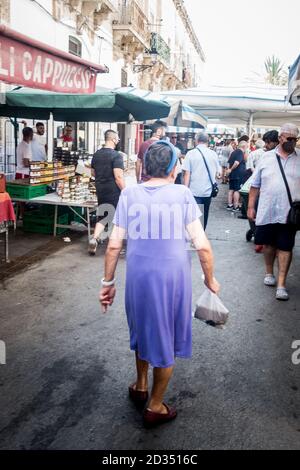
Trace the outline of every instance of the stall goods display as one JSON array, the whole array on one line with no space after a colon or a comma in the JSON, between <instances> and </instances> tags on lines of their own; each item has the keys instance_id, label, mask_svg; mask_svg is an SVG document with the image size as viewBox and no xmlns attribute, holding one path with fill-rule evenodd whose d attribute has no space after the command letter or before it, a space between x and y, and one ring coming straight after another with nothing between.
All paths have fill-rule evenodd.
<instances>
[{"instance_id":1,"label":"stall goods display","mask_svg":"<svg viewBox=\"0 0 300 470\"><path fill-rule=\"evenodd\" d=\"M32 162L30 165L30 184L39 184L50 183L56 180L68 178L75 176L75 165L63 166L61 162Z\"/></svg>"},{"instance_id":2,"label":"stall goods display","mask_svg":"<svg viewBox=\"0 0 300 470\"><path fill-rule=\"evenodd\" d=\"M81 176L71 177L68 181L59 181L57 185L57 193L59 197L61 197L62 201L65 202L71 201L80 203L88 201L93 200L93 193L90 192L90 179L87 177Z\"/></svg>"}]
</instances>

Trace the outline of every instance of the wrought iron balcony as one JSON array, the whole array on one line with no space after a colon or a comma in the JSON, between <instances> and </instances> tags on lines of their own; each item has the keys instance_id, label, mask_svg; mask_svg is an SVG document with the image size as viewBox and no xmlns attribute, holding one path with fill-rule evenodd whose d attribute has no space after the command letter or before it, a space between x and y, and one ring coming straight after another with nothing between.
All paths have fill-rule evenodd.
<instances>
[{"instance_id":1,"label":"wrought iron balcony","mask_svg":"<svg viewBox=\"0 0 300 470\"><path fill-rule=\"evenodd\" d=\"M151 50L155 50L157 53L159 57L159 59L161 59L168 65L170 65L171 56L171 52L169 47L167 43L164 40L158 33L152 32L151 35Z\"/></svg>"}]
</instances>

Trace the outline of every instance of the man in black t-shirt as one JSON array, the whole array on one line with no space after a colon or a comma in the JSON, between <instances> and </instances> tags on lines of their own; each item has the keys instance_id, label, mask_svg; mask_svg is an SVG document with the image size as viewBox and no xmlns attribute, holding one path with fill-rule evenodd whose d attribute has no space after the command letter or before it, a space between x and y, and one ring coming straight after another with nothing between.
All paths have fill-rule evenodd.
<instances>
[{"instance_id":1,"label":"man in black t-shirt","mask_svg":"<svg viewBox=\"0 0 300 470\"><path fill-rule=\"evenodd\" d=\"M239 192L245 180L247 172L246 168L246 164L245 155L247 151L248 147L248 143L242 140L239 144L239 148L232 153L228 161L229 169L227 173L229 176L229 186L228 203L227 210L238 211L240 210L240 194Z\"/></svg>"},{"instance_id":2,"label":"man in black t-shirt","mask_svg":"<svg viewBox=\"0 0 300 470\"><path fill-rule=\"evenodd\" d=\"M111 130L105 131L105 143L104 147L95 153L92 160L92 173L95 178L96 188L98 201L98 205L109 205L116 209L121 191L125 188L124 171L124 167L123 158L119 152L115 150L118 145L120 140L117 132ZM98 216L98 221L95 228L94 234L89 243L89 253L93 256L96 252L100 237L105 228L108 219L108 223L111 223L113 215L111 211L105 213ZM105 218L106 220L105 224L101 223Z\"/></svg>"}]
</instances>

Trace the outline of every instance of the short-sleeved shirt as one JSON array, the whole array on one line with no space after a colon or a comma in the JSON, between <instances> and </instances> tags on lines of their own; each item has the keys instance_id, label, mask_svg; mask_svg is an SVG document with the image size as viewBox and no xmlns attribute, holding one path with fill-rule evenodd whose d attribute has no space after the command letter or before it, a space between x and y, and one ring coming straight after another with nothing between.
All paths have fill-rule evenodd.
<instances>
[{"instance_id":1,"label":"short-sleeved shirt","mask_svg":"<svg viewBox=\"0 0 300 470\"><path fill-rule=\"evenodd\" d=\"M120 153L112 149L108 148L102 148L95 153L93 157L91 165L95 172L95 180L98 199L102 202L110 201L120 196L120 189L116 183L113 169L120 169L124 170L123 158Z\"/></svg>"},{"instance_id":2,"label":"short-sleeved shirt","mask_svg":"<svg viewBox=\"0 0 300 470\"><path fill-rule=\"evenodd\" d=\"M32 151L32 161L44 161L47 159L46 150L45 145L46 147L46 136L44 135L34 134L33 139L31 143Z\"/></svg>"},{"instance_id":3,"label":"short-sleeved shirt","mask_svg":"<svg viewBox=\"0 0 300 470\"><path fill-rule=\"evenodd\" d=\"M233 152L232 153L229 159L228 164L231 169L235 162L239 162L239 166L234 170L230 173L230 180L238 179L242 179L245 176L246 172L246 164L243 151L239 149L238 149Z\"/></svg>"},{"instance_id":4,"label":"short-sleeved shirt","mask_svg":"<svg viewBox=\"0 0 300 470\"><path fill-rule=\"evenodd\" d=\"M20 142L17 148L17 167L16 172L19 173L26 175L29 175L30 172L29 167L25 167L23 161L23 159L27 159L31 161L32 159L32 150L31 143L28 143L23 140L24 141Z\"/></svg>"},{"instance_id":5,"label":"short-sleeved shirt","mask_svg":"<svg viewBox=\"0 0 300 470\"><path fill-rule=\"evenodd\" d=\"M212 192L212 186L204 161L202 156L198 149L200 149L206 160L213 183L216 183L216 175L221 172L221 170L216 152L212 151L204 145L200 145L196 148L188 152L184 160L182 170L190 172L191 175L190 180L190 189L194 197L210 197Z\"/></svg>"},{"instance_id":6,"label":"short-sleeved shirt","mask_svg":"<svg viewBox=\"0 0 300 470\"><path fill-rule=\"evenodd\" d=\"M246 168L252 170L253 172L258 165L260 160L264 155L266 150L262 149L257 149L249 154L249 156L247 160Z\"/></svg>"},{"instance_id":7,"label":"short-sleeved shirt","mask_svg":"<svg viewBox=\"0 0 300 470\"><path fill-rule=\"evenodd\" d=\"M256 220L256 225L259 226L273 224L286 224L288 214L290 210L290 205L284 181L276 157L279 148L265 153L254 173L251 186L260 189L260 197ZM300 200L300 151L297 150L286 159L281 158L282 163L290 189L293 201Z\"/></svg>"},{"instance_id":8,"label":"short-sleeved shirt","mask_svg":"<svg viewBox=\"0 0 300 470\"><path fill-rule=\"evenodd\" d=\"M144 157L150 146L157 141L158 141L158 138L151 138L143 143L140 147L137 157L142 163L141 181L144 182L148 181L150 178L151 177L147 176L145 169L144 161Z\"/></svg>"}]
</instances>

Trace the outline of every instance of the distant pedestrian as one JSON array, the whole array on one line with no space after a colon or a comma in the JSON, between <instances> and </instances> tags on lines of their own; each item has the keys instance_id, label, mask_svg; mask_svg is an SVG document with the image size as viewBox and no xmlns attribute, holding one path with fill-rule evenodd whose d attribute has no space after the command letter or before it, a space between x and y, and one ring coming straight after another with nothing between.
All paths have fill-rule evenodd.
<instances>
[{"instance_id":1,"label":"distant pedestrian","mask_svg":"<svg viewBox=\"0 0 300 470\"><path fill-rule=\"evenodd\" d=\"M292 254L295 242L296 231L295 227L287 222L288 215L291 208L287 191L282 172L284 172L293 201L300 201L300 151L296 149L299 132L296 126L292 124L286 124L281 128L278 147L271 151L266 153L255 172L251 185L248 207L248 218L256 222L256 228L255 244L264 246L264 252L266 268L266 273L264 281L265 285L273 287L277 284L276 299L285 301L290 299L286 286L287 277L292 259ZM275 256L278 255L279 272L277 281L274 274ZM260 196L257 212L254 208L259 192Z\"/></svg>"},{"instance_id":2,"label":"distant pedestrian","mask_svg":"<svg viewBox=\"0 0 300 470\"><path fill-rule=\"evenodd\" d=\"M164 141L158 141L149 148L145 157L145 170L150 178L148 182L127 188L122 192L114 220L115 224L106 253L105 262L105 273L100 294L100 301L105 311L114 301L116 293L115 282L115 275L119 254L122 248L123 238L127 238L126 311L130 335L130 349L136 353L136 365L137 377L133 385L129 386L129 397L138 405L144 406L143 419L145 426L159 425L175 419L177 415L176 409L165 404L164 396L173 373L176 357L190 358L192 353L192 288L190 255L186 247L186 232L188 232L198 252L199 259L204 273L206 286L213 292L218 293L219 285L213 274L213 253L199 220L199 209L189 189L184 186L175 186L177 156L173 146ZM149 364L153 367L153 383L150 398L148 392L148 374Z\"/></svg>"},{"instance_id":3,"label":"distant pedestrian","mask_svg":"<svg viewBox=\"0 0 300 470\"><path fill-rule=\"evenodd\" d=\"M144 142L141 146L138 153L136 165L136 175L137 183L145 182L149 180L149 176L145 173L144 157L147 151L151 145L161 139L165 138L166 134L167 124L162 121L157 121L151 126L152 130L152 134L151 138Z\"/></svg>"},{"instance_id":4,"label":"distant pedestrian","mask_svg":"<svg viewBox=\"0 0 300 470\"><path fill-rule=\"evenodd\" d=\"M279 144L279 135L278 131L274 130L266 132L263 137L263 141L265 142L265 147L266 151L270 151L275 149Z\"/></svg>"},{"instance_id":5,"label":"distant pedestrian","mask_svg":"<svg viewBox=\"0 0 300 470\"><path fill-rule=\"evenodd\" d=\"M246 175L246 161L245 154L248 148L248 143L242 140L239 144L238 149L233 152L230 157L229 162L229 168L228 172L229 178L229 185L228 202L227 209L236 212L240 211L240 190L245 181Z\"/></svg>"},{"instance_id":6,"label":"distant pedestrian","mask_svg":"<svg viewBox=\"0 0 300 470\"><path fill-rule=\"evenodd\" d=\"M100 206L108 205L115 209L117 206L121 192L125 188L124 171L124 164L122 155L117 151L115 150L120 141L118 133L112 130L105 131L105 146L99 150L94 154L91 165L92 167L92 173L95 177L96 189L99 207ZM92 256L96 253L97 247L102 233L105 229L106 225L102 223L102 220L106 220L107 217L112 216L108 223L111 223L113 214L105 214L98 217L98 221L96 225L94 233L89 242L89 252Z\"/></svg>"},{"instance_id":7,"label":"distant pedestrian","mask_svg":"<svg viewBox=\"0 0 300 470\"><path fill-rule=\"evenodd\" d=\"M209 140L209 136L203 132L196 136L197 147L194 149L188 152L183 163L184 179L184 184L189 187L198 204L204 206L204 230L207 227L210 207L212 199L212 194L213 186L216 182L217 176L221 175L221 170L216 152L208 148Z\"/></svg>"},{"instance_id":8,"label":"distant pedestrian","mask_svg":"<svg viewBox=\"0 0 300 470\"><path fill-rule=\"evenodd\" d=\"M255 169L258 165L259 162L265 153L265 143L263 140L259 139L256 142L256 150L252 151L249 155L248 160L247 158L246 168L252 172L250 173L254 173Z\"/></svg>"}]
</instances>

